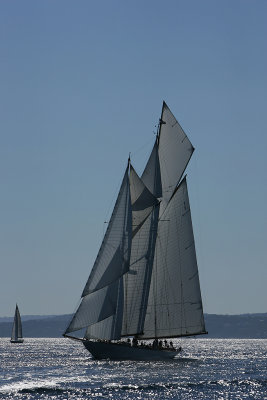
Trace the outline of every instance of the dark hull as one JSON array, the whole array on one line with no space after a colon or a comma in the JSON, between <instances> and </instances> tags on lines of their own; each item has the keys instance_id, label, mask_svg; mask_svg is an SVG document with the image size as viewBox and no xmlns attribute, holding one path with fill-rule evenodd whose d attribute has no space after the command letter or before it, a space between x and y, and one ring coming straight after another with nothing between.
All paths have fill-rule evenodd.
<instances>
[{"instance_id":1,"label":"dark hull","mask_svg":"<svg viewBox=\"0 0 267 400\"><path fill-rule=\"evenodd\" d=\"M174 358L180 351L176 351L165 349L156 349L141 347L132 347L126 344L121 344L102 342L97 342L86 340L84 340L83 343L85 347L92 355L96 359L124 360L147 361L157 361L170 360Z\"/></svg>"},{"instance_id":2,"label":"dark hull","mask_svg":"<svg viewBox=\"0 0 267 400\"><path fill-rule=\"evenodd\" d=\"M14 340L11 339L10 342L13 343L23 343L24 341L24 339L20 339Z\"/></svg>"}]
</instances>

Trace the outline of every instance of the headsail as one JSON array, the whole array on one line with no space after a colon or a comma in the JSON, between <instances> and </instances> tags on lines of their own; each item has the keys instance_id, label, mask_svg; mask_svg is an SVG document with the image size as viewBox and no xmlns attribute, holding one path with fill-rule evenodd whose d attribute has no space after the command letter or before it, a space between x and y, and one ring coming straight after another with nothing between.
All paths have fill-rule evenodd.
<instances>
[{"instance_id":1,"label":"headsail","mask_svg":"<svg viewBox=\"0 0 267 400\"><path fill-rule=\"evenodd\" d=\"M84 289L81 303L69 325L65 333L73 332L97 323L110 317L117 315L122 301L121 287L121 278L124 273L128 271L129 265L131 245L132 219L129 182L128 172L129 166L127 166L119 193L107 230L94 265ZM114 328L114 332L118 330ZM116 318L117 322L120 319Z\"/></svg>"},{"instance_id":2,"label":"headsail","mask_svg":"<svg viewBox=\"0 0 267 400\"><path fill-rule=\"evenodd\" d=\"M129 176L131 205L132 219L132 232L131 253L129 271L125 273L119 282L120 286L120 294L116 313L111 310L109 316L108 314L111 304L111 296L104 293L103 296L108 302L109 306L101 306L106 318L98 318L98 322L88 326L85 336L87 338L113 339L118 338L122 335L136 334L141 332L144 321L150 283L154 252L156 229L152 230L157 221L159 206L158 201L146 187L135 171L131 165ZM84 314L89 308L84 304ZM116 305L113 300L114 310ZM89 312L90 315L94 313Z\"/></svg>"},{"instance_id":3,"label":"headsail","mask_svg":"<svg viewBox=\"0 0 267 400\"><path fill-rule=\"evenodd\" d=\"M131 206L129 188L128 166L127 166L119 193L105 236L101 246L92 270L84 289L82 296L85 296L110 284L115 281L127 271L129 267L129 263L130 255L132 222L131 217Z\"/></svg>"}]
</instances>

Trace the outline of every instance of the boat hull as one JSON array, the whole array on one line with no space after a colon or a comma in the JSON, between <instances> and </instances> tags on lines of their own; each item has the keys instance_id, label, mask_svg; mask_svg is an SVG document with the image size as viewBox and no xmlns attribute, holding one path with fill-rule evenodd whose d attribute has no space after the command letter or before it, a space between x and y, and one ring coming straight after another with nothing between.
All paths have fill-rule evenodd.
<instances>
[{"instance_id":1,"label":"boat hull","mask_svg":"<svg viewBox=\"0 0 267 400\"><path fill-rule=\"evenodd\" d=\"M14 340L11 339L10 342L13 343L23 343L24 341L24 339L20 339Z\"/></svg>"},{"instance_id":2,"label":"boat hull","mask_svg":"<svg viewBox=\"0 0 267 400\"><path fill-rule=\"evenodd\" d=\"M96 342L88 340L84 340L83 343L85 347L92 355L96 359L124 360L147 361L156 361L171 360L181 351L177 351L165 349L156 349L143 347L131 346L126 344L122 344L103 342Z\"/></svg>"}]
</instances>

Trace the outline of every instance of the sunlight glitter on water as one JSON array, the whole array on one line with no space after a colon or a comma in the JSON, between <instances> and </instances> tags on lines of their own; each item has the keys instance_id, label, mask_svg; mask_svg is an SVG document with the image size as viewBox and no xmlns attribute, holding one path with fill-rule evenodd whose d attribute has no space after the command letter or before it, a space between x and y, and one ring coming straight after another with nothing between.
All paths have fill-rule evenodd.
<instances>
[{"instance_id":1,"label":"sunlight glitter on water","mask_svg":"<svg viewBox=\"0 0 267 400\"><path fill-rule=\"evenodd\" d=\"M82 345L63 339L27 339L22 346L12 347L7 339L0 339L0 398L10 400L15 398L19 400L32 399L108 399L180 399L184 400L207 399L246 399L261 400L266 399L267 384L266 375L267 340L237 340L187 339L183 341L183 355L180 359L168 362L94 361Z\"/></svg>"}]
</instances>

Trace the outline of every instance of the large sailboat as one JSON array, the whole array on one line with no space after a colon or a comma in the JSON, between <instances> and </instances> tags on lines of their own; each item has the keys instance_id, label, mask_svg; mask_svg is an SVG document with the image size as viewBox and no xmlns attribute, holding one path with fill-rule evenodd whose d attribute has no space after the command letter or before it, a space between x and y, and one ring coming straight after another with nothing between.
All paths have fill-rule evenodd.
<instances>
[{"instance_id":1,"label":"large sailboat","mask_svg":"<svg viewBox=\"0 0 267 400\"><path fill-rule=\"evenodd\" d=\"M175 348L169 339L206 334L195 247L185 172L185 170L195 148L164 101L159 121L155 143L142 175L139 178L129 158L117 199L101 246L81 297L81 301L63 336L81 340L95 359L130 360L163 360L171 359L178 355L181 348ZM82 332L83 339L78 339L73 332Z\"/></svg>"},{"instance_id":2,"label":"large sailboat","mask_svg":"<svg viewBox=\"0 0 267 400\"><path fill-rule=\"evenodd\" d=\"M10 342L13 343L23 343L24 339L23 340L22 330L22 326L20 314L17 304L16 305L16 306L13 324L11 338Z\"/></svg>"}]
</instances>

